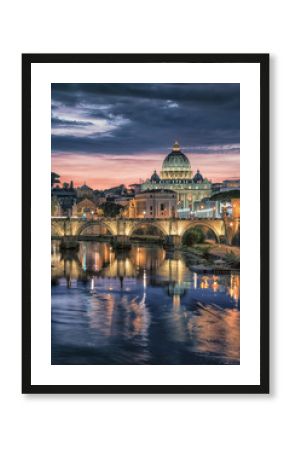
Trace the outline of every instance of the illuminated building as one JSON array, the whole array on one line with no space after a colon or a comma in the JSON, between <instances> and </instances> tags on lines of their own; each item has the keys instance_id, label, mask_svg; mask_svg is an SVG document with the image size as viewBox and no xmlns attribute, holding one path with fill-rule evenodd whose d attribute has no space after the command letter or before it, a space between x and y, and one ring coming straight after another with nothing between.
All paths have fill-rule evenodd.
<instances>
[{"instance_id":1,"label":"illuminated building","mask_svg":"<svg viewBox=\"0 0 290 450\"><path fill-rule=\"evenodd\" d=\"M75 217L81 217L89 219L96 218L94 217L100 215L100 211L97 207L96 203L91 199L87 198L81 198L83 199L76 200L76 201L73 206L72 211L72 215Z\"/></svg>"},{"instance_id":2,"label":"illuminated building","mask_svg":"<svg viewBox=\"0 0 290 450\"><path fill-rule=\"evenodd\" d=\"M153 189L144 191L136 195L134 199L130 203L127 212L129 218L148 218L152 219L157 218L170 218L175 217L176 213L177 205L177 194L171 190L167 189Z\"/></svg>"},{"instance_id":3,"label":"illuminated building","mask_svg":"<svg viewBox=\"0 0 290 450\"><path fill-rule=\"evenodd\" d=\"M182 152L178 143L176 142L173 147L171 152L164 159L160 173L160 176L155 170L150 179L141 185L141 190L144 191L158 189L174 190L177 195L177 213L179 217L188 217L193 207L194 201L199 201L206 197L210 197L212 193L211 183L207 179L203 177L198 169L196 173L193 177L190 161L187 156Z\"/></svg>"},{"instance_id":4,"label":"illuminated building","mask_svg":"<svg viewBox=\"0 0 290 450\"><path fill-rule=\"evenodd\" d=\"M60 207L58 211L59 213L60 211L61 215L71 215L71 211L76 198L76 191L73 186L73 185L72 181L70 185L66 184L68 183L63 183L63 187L62 188L58 186L54 187L51 189L52 209L56 204L56 199ZM58 215L60 214L55 214Z\"/></svg>"},{"instance_id":5,"label":"illuminated building","mask_svg":"<svg viewBox=\"0 0 290 450\"><path fill-rule=\"evenodd\" d=\"M220 202L212 200L206 199L194 203L193 212L193 216L199 218L220 218L222 217L220 209Z\"/></svg>"},{"instance_id":6,"label":"illuminated building","mask_svg":"<svg viewBox=\"0 0 290 450\"><path fill-rule=\"evenodd\" d=\"M192 216L198 218L222 218L225 216L227 217L240 218L240 199L236 198L230 198L222 200L218 200L214 199L204 199L201 201L195 202L193 208L193 212Z\"/></svg>"},{"instance_id":7,"label":"illuminated building","mask_svg":"<svg viewBox=\"0 0 290 450\"><path fill-rule=\"evenodd\" d=\"M51 199L51 216L53 217L57 217L62 215L62 209L61 204L57 197L55 196L54 195Z\"/></svg>"},{"instance_id":8,"label":"illuminated building","mask_svg":"<svg viewBox=\"0 0 290 450\"><path fill-rule=\"evenodd\" d=\"M83 183L85 184L80 187L79 186L76 190L78 200L79 199L88 198L92 199L93 197L94 192L93 189L86 185L86 183Z\"/></svg>"}]
</instances>

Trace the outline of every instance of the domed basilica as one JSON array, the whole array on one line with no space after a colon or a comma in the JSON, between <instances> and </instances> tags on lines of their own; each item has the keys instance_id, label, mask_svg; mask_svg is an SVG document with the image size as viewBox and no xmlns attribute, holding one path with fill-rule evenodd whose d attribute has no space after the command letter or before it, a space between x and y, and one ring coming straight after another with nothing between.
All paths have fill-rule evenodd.
<instances>
[{"instance_id":1,"label":"domed basilica","mask_svg":"<svg viewBox=\"0 0 290 450\"><path fill-rule=\"evenodd\" d=\"M173 146L172 150L165 158L162 165L162 169L159 176L155 169L150 179L141 185L141 190L164 189L171 189L177 193L177 204L179 213L184 213L185 217L192 211L195 201L199 201L212 195L212 188L211 184L207 179L203 177L198 169L194 176L193 176L190 162L188 158L181 150L180 146L177 141Z\"/></svg>"}]
</instances>

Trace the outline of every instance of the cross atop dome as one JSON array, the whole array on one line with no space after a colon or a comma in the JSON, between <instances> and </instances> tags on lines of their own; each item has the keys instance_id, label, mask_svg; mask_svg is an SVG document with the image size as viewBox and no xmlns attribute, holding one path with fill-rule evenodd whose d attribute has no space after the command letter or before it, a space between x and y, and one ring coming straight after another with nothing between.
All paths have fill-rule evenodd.
<instances>
[{"instance_id":1,"label":"cross atop dome","mask_svg":"<svg viewBox=\"0 0 290 450\"><path fill-rule=\"evenodd\" d=\"M180 150L180 146L178 142L179 141L175 141L175 142L172 148L172 151L177 152L181 151Z\"/></svg>"}]
</instances>

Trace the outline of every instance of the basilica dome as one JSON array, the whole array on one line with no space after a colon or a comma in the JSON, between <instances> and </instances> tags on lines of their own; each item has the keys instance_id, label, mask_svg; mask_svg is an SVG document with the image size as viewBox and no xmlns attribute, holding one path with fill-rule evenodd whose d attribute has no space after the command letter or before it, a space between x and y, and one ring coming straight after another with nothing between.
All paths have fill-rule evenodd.
<instances>
[{"instance_id":1,"label":"basilica dome","mask_svg":"<svg viewBox=\"0 0 290 450\"><path fill-rule=\"evenodd\" d=\"M194 177L193 178L193 182L197 184L199 183L203 183L203 179L204 180L202 175L198 169Z\"/></svg>"},{"instance_id":2,"label":"basilica dome","mask_svg":"<svg viewBox=\"0 0 290 450\"><path fill-rule=\"evenodd\" d=\"M177 141L173 147L171 152L167 155L163 162L162 169L160 175L162 180L171 179L191 179L192 175L191 166L189 160L185 154L181 150Z\"/></svg>"}]
</instances>

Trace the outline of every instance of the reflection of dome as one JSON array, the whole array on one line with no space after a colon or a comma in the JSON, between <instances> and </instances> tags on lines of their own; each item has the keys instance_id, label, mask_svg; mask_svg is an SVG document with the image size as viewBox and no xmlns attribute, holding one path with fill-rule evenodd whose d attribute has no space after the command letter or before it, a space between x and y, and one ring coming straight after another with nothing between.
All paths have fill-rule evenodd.
<instances>
[{"instance_id":1,"label":"reflection of dome","mask_svg":"<svg viewBox=\"0 0 290 450\"><path fill-rule=\"evenodd\" d=\"M198 169L193 179L193 182L196 183L202 183L203 181L203 177Z\"/></svg>"},{"instance_id":2,"label":"reflection of dome","mask_svg":"<svg viewBox=\"0 0 290 450\"><path fill-rule=\"evenodd\" d=\"M191 166L189 161L186 155L181 151L178 143L176 142L173 147L171 152L166 157L163 162L161 174L161 179L190 179L192 176Z\"/></svg>"},{"instance_id":3,"label":"reflection of dome","mask_svg":"<svg viewBox=\"0 0 290 450\"><path fill-rule=\"evenodd\" d=\"M158 183L160 182L160 178L157 173L155 169L154 172L151 177L150 180L153 183Z\"/></svg>"}]
</instances>

